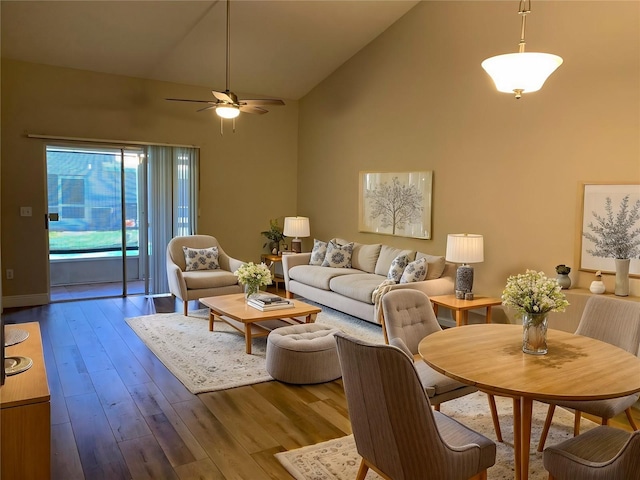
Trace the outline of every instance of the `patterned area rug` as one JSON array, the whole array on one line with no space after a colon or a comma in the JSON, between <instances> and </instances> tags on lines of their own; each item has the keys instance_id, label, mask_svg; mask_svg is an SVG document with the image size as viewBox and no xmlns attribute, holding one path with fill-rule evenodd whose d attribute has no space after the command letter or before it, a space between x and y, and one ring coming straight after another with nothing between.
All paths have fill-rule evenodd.
<instances>
[{"instance_id":1,"label":"patterned area rug","mask_svg":"<svg viewBox=\"0 0 640 480\"><path fill-rule=\"evenodd\" d=\"M223 322L216 321L213 332L208 332L208 310L190 311L188 317L175 313L167 313L130 318L125 321L172 373L194 394L225 389L272 380L265 368L266 337L253 339L251 356L246 354L244 336ZM316 318L316 322L340 328L347 333L371 342L382 343L383 337L380 327L322 306L323 310Z\"/></svg>"},{"instance_id":2,"label":"patterned area rug","mask_svg":"<svg viewBox=\"0 0 640 480\"><path fill-rule=\"evenodd\" d=\"M279 453L275 455L296 480L351 480L356 477L361 458L357 453L355 444L352 434L340 438L286 452ZM441 405L442 412L491 439L496 439L489 410L487 396L479 392L446 402ZM497 443L496 464L488 470L488 480L510 480L514 478L512 399L496 396L496 400L504 443ZM546 415L547 405L534 401L531 442L530 469L530 480L547 480L548 474L542 465L542 454L536 452L537 445ZM551 445L572 437L573 433L573 414L558 407L545 445ZM581 431L585 431L596 426L593 422L582 418ZM365 480L381 480L374 471L369 471Z\"/></svg>"}]
</instances>

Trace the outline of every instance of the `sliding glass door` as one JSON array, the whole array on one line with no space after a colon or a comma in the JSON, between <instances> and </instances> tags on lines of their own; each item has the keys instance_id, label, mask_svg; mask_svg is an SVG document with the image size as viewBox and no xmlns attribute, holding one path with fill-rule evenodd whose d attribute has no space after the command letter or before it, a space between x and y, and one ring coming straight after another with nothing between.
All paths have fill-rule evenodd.
<instances>
[{"instance_id":1,"label":"sliding glass door","mask_svg":"<svg viewBox=\"0 0 640 480\"><path fill-rule=\"evenodd\" d=\"M144 150L139 148L80 147L56 146L50 145L46 149L48 204L48 227L51 301L145 293L146 249L140 246L140 225L145 225L143 168Z\"/></svg>"}]
</instances>

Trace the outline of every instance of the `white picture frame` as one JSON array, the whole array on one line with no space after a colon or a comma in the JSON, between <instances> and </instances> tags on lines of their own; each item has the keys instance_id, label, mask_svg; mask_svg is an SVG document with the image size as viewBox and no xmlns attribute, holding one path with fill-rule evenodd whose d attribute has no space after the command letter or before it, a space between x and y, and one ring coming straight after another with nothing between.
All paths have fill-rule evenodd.
<instances>
[{"instance_id":1,"label":"white picture frame","mask_svg":"<svg viewBox=\"0 0 640 480\"><path fill-rule=\"evenodd\" d=\"M422 239L431 239L432 235L431 219L432 213L432 193L433 171L414 171L412 172L360 172L359 185L359 231Z\"/></svg>"}]
</instances>

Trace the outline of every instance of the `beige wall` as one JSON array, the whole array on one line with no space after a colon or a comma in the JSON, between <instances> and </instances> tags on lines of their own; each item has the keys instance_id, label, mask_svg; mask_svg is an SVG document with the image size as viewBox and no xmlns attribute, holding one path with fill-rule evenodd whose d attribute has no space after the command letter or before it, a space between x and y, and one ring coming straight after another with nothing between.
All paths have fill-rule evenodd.
<instances>
[{"instance_id":1,"label":"beige wall","mask_svg":"<svg viewBox=\"0 0 640 480\"><path fill-rule=\"evenodd\" d=\"M365 243L381 242L444 255L447 233L479 233L485 235L485 262L476 266L476 294L500 295L507 276L532 268L555 276L554 266L562 263L572 266L572 282L588 287L593 275L578 272L576 224L580 181L608 182L640 181L640 49L640 2L553 2L536 2L527 26L528 51L548 51L563 56L565 62L540 91L516 100L510 95L497 93L479 63L488 56L516 51L519 29L517 2L422 2L300 101L299 213L311 217L312 235L322 239L339 236ZM434 171L432 240L419 240L358 232L358 172L363 171L404 171L427 170ZM632 295L640 295L640 280L632 280ZM603 278L609 290L613 289L613 276Z\"/></svg>"},{"instance_id":2,"label":"beige wall","mask_svg":"<svg viewBox=\"0 0 640 480\"><path fill-rule=\"evenodd\" d=\"M48 285L46 239L44 228L46 174L42 140L27 139L26 134L41 134L61 136L195 145L201 147L201 177L199 233L215 235L229 254L245 260L259 260L264 239L259 232L268 228L270 218L296 214L297 136L298 106L296 101L287 101L286 107L274 108L266 116L243 115L239 118L235 135L227 123L224 136L220 135L219 121L210 113L195 113L196 105L167 102L164 97L206 99L212 97L208 89L11 61L2 59L2 163L1 167L2 267L14 269L15 280L3 281L3 297L12 297L12 304L29 304L34 297L46 293ZM32 206L34 215L29 218L19 216L19 206Z\"/></svg>"}]
</instances>

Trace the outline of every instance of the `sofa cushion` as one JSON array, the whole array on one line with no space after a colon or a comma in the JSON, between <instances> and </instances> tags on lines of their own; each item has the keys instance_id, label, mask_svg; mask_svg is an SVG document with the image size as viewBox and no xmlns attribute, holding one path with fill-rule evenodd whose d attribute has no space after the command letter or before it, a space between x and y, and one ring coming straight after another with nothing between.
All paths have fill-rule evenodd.
<instances>
[{"instance_id":1,"label":"sofa cushion","mask_svg":"<svg viewBox=\"0 0 640 480\"><path fill-rule=\"evenodd\" d=\"M327 248L327 242L319 241L321 240L314 239L314 244L309 261L309 265L315 265L320 266L323 262L326 254Z\"/></svg>"},{"instance_id":2,"label":"sofa cushion","mask_svg":"<svg viewBox=\"0 0 640 480\"><path fill-rule=\"evenodd\" d=\"M404 254L396 257L392 262L389 270L387 275L387 279L392 280L396 283L399 283L405 269L409 263L409 259L408 255Z\"/></svg>"},{"instance_id":3,"label":"sofa cushion","mask_svg":"<svg viewBox=\"0 0 640 480\"><path fill-rule=\"evenodd\" d=\"M349 298L370 304L372 304L372 293L380 284L385 278L379 275L363 273L358 273L350 275L333 277L330 282L330 289L334 292Z\"/></svg>"},{"instance_id":4,"label":"sofa cushion","mask_svg":"<svg viewBox=\"0 0 640 480\"><path fill-rule=\"evenodd\" d=\"M357 274L361 273L359 270L343 268L337 268L307 265L300 265L290 268L288 272L290 279L294 280L307 285L324 290L330 290L330 281L334 278L340 276Z\"/></svg>"},{"instance_id":5,"label":"sofa cushion","mask_svg":"<svg viewBox=\"0 0 640 480\"><path fill-rule=\"evenodd\" d=\"M352 243L341 245L332 240L328 243L325 258L322 264L323 267L344 268L352 268L351 257L352 259L353 248L354 244Z\"/></svg>"},{"instance_id":6,"label":"sofa cushion","mask_svg":"<svg viewBox=\"0 0 640 480\"><path fill-rule=\"evenodd\" d=\"M426 280L436 279L441 277L445 269L446 261L444 256L436 256L418 252L416 255L416 260L422 258L426 258L428 264Z\"/></svg>"},{"instance_id":7,"label":"sofa cushion","mask_svg":"<svg viewBox=\"0 0 640 480\"><path fill-rule=\"evenodd\" d=\"M182 246L185 258L186 266L185 271L212 270L218 269L220 268L218 260L218 248L214 247L199 249Z\"/></svg>"},{"instance_id":8,"label":"sofa cushion","mask_svg":"<svg viewBox=\"0 0 640 480\"><path fill-rule=\"evenodd\" d=\"M387 275L390 268L392 262L397 256L402 255L408 255L409 261L413 261L415 258L415 251L409 250L403 250L392 247L383 244L380 253L374 272L375 274L385 276Z\"/></svg>"},{"instance_id":9,"label":"sofa cushion","mask_svg":"<svg viewBox=\"0 0 640 480\"><path fill-rule=\"evenodd\" d=\"M352 267L368 273L374 273L376 264L379 256L382 245L380 244L361 244L355 243L352 256Z\"/></svg>"},{"instance_id":10,"label":"sofa cushion","mask_svg":"<svg viewBox=\"0 0 640 480\"><path fill-rule=\"evenodd\" d=\"M191 290L196 289L215 288L236 285L238 282L238 277L231 272L224 270L219 269L215 270L204 270L183 272L183 277L187 286L187 288Z\"/></svg>"},{"instance_id":11,"label":"sofa cushion","mask_svg":"<svg viewBox=\"0 0 640 480\"><path fill-rule=\"evenodd\" d=\"M402 274L401 278L399 283L409 283L413 282L422 281L426 278L428 271L428 264L426 258L422 257L423 258L418 259L413 262L409 263Z\"/></svg>"}]
</instances>

